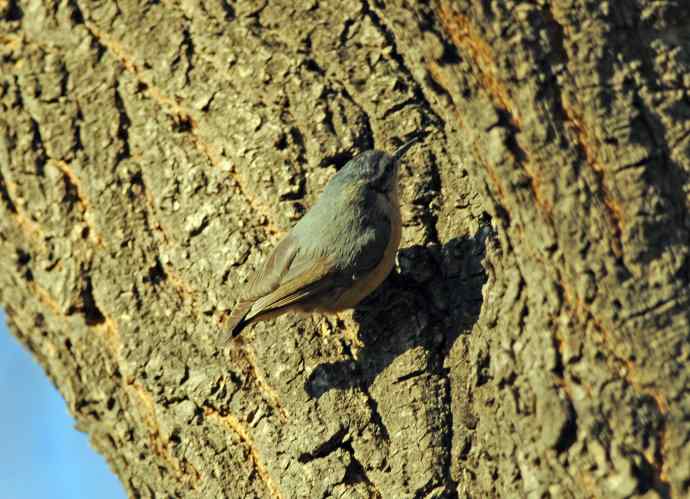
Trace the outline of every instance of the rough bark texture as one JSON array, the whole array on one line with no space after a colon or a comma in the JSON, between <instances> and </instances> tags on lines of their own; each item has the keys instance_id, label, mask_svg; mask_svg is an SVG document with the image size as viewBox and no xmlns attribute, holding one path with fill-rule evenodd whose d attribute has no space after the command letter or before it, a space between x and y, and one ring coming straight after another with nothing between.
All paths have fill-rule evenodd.
<instances>
[{"instance_id":1,"label":"rough bark texture","mask_svg":"<svg viewBox=\"0 0 690 499\"><path fill-rule=\"evenodd\" d=\"M172 1L0 0L0 296L12 329L45 368L95 447L104 454L132 497L428 498L435 497L684 497L690 493L689 297L690 293L690 3L670 0L436 1ZM391 150L396 139L422 127L439 130L407 156L401 175L404 228L398 269L360 311L338 318L284 318L252 327L244 348L225 353L216 347L222 313L232 307L250 272L314 199L332 173L356 152L373 147Z\"/></svg>"}]
</instances>

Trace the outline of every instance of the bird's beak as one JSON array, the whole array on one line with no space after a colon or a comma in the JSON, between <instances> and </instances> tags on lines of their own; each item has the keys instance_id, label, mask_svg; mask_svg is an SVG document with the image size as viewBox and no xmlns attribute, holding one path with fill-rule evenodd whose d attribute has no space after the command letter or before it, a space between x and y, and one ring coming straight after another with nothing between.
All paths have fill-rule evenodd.
<instances>
[{"instance_id":1,"label":"bird's beak","mask_svg":"<svg viewBox=\"0 0 690 499\"><path fill-rule=\"evenodd\" d=\"M400 160L404 154L408 151L411 146L422 138L421 134L416 136L406 142L394 151L393 156L396 162Z\"/></svg>"}]
</instances>

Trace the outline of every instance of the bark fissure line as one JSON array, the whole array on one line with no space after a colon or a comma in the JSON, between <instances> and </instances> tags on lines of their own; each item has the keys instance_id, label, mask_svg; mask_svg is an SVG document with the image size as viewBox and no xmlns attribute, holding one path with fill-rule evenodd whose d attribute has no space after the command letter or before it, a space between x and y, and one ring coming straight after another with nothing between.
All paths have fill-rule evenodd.
<instances>
[{"instance_id":1,"label":"bark fissure line","mask_svg":"<svg viewBox=\"0 0 690 499\"><path fill-rule=\"evenodd\" d=\"M260 452L256 446L248 430L238 419L231 415L221 415L214 409L207 406L205 410L206 417L216 421L231 430L249 450L250 458L258 475L274 499L283 499L279 488L272 478L265 463L260 456Z\"/></svg>"}]
</instances>

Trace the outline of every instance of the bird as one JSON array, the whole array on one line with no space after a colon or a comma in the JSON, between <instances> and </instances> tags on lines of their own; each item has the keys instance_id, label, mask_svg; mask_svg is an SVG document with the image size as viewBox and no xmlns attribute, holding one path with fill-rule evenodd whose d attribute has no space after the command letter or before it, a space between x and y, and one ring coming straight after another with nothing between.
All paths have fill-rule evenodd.
<instances>
[{"instance_id":1,"label":"bird","mask_svg":"<svg viewBox=\"0 0 690 499\"><path fill-rule=\"evenodd\" d=\"M226 332L220 339L220 345L226 345L252 323L271 319L290 311L305 313L336 313L355 307L381 284L392 270L401 238L401 219L398 180L398 172L401 158L422 136L417 134L390 154L374 149L363 152L346 163L328 182L316 202L279 243L255 273L223 326Z\"/></svg>"}]
</instances>

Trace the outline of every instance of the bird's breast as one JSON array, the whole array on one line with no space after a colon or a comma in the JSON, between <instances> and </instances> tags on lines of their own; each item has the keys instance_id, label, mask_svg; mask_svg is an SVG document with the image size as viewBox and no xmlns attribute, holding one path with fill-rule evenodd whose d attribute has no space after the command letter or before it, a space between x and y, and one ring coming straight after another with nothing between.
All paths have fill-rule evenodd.
<instances>
[{"instance_id":1,"label":"bird's breast","mask_svg":"<svg viewBox=\"0 0 690 499\"><path fill-rule=\"evenodd\" d=\"M367 274L360 277L354 281L352 287L343 292L333 307L333 311L339 311L355 307L359 302L380 286L394 266L396 254L401 240L401 217L397 186L388 197L378 193L376 203L380 211L387 216L390 221L390 236L381 261L371 270Z\"/></svg>"}]
</instances>

